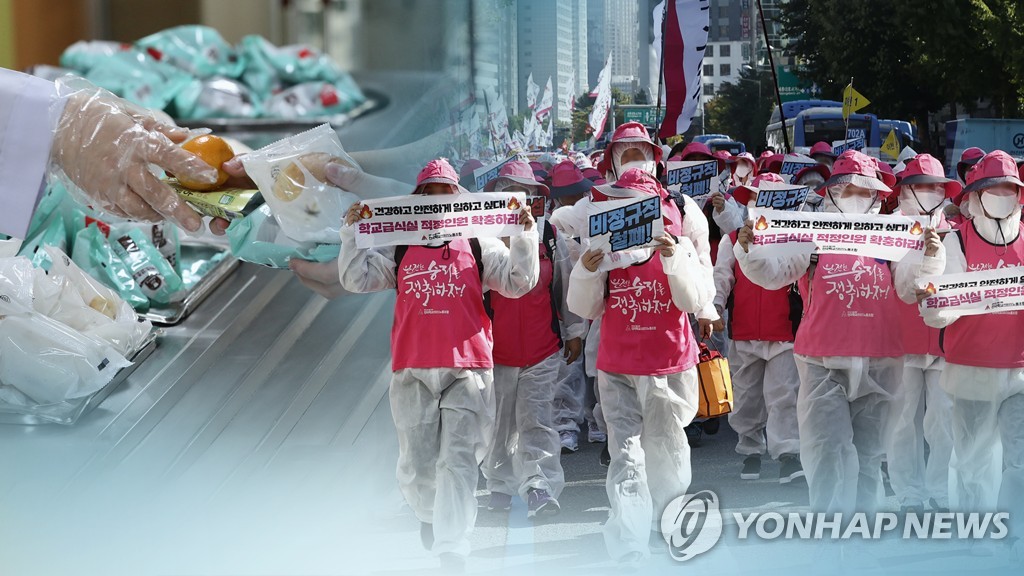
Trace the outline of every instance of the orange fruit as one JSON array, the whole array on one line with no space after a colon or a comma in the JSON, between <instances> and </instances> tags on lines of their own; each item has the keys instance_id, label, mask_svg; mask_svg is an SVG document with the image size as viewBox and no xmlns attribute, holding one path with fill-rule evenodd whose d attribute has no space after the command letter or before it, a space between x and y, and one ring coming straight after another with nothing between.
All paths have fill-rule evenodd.
<instances>
[{"instance_id":1,"label":"orange fruit","mask_svg":"<svg viewBox=\"0 0 1024 576\"><path fill-rule=\"evenodd\" d=\"M178 177L179 183L187 188L198 191L211 191L223 186L230 176L222 168L222 164L235 156L234 152L229 144L220 137L209 135L204 135L191 140L182 145L183 149L194 154L218 171L218 177L217 182L210 184L190 180L186 177Z\"/></svg>"}]
</instances>

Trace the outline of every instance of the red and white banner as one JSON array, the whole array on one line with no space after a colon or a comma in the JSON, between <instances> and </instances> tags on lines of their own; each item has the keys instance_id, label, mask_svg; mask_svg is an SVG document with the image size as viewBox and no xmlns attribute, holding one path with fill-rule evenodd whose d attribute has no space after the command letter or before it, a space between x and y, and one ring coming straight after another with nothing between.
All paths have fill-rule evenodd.
<instances>
[{"instance_id":1,"label":"red and white banner","mask_svg":"<svg viewBox=\"0 0 1024 576\"><path fill-rule=\"evenodd\" d=\"M1024 267L1011 267L926 277L919 280L920 286L929 293L928 297L920 303L920 313L927 318L943 318L1017 311L1024 310Z\"/></svg>"},{"instance_id":2,"label":"red and white banner","mask_svg":"<svg viewBox=\"0 0 1024 576\"><path fill-rule=\"evenodd\" d=\"M664 83L666 114L658 134L663 138L685 133L700 103L701 91L701 69L704 52L708 39L710 0L665 0L654 9L655 49L659 59L664 51Z\"/></svg>"},{"instance_id":3,"label":"red and white banner","mask_svg":"<svg viewBox=\"0 0 1024 576\"><path fill-rule=\"evenodd\" d=\"M592 136L596 140L602 136L611 104L611 71L612 57L610 53L605 66L600 74L598 84L595 89L595 93L590 94L596 97L594 104L589 117L589 126L592 132Z\"/></svg>"},{"instance_id":4,"label":"red and white banner","mask_svg":"<svg viewBox=\"0 0 1024 576\"><path fill-rule=\"evenodd\" d=\"M485 237L496 238L523 235L524 226L519 223L520 213L526 202L525 193L474 193L468 194L433 196L419 196L409 195L364 201L361 210L361 220L356 223L355 245L361 249L394 245L423 245L434 242L462 238Z\"/></svg>"},{"instance_id":5,"label":"red and white banner","mask_svg":"<svg viewBox=\"0 0 1024 576\"><path fill-rule=\"evenodd\" d=\"M924 232L929 220L925 217L781 211L752 208L749 211L754 237L749 253L752 258L784 257L805 254L843 254L895 261L922 259L925 249Z\"/></svg>"}]
</instances>

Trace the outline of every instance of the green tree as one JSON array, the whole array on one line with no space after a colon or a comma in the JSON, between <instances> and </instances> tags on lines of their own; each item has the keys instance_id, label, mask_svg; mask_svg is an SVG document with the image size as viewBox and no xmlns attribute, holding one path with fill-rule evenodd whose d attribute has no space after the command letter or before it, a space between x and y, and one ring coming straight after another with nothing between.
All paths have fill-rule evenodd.
<instances>
[{"instance_id":1,"label":"green tree","mask_svg":"<svg viewBox=\"0 0 1024 576\"><path fill-rule=\"evenodd\" d=\"M922 139L928 142L928 116L948 105L953 109L958 105L972 111L979 102L991 101L998 116L1021 115L1024 77L1024 15L1019 0L889 0L792 0L782 5L781 18L784 34L792 39L786 51L797 58L801 65L798 74L820 87L824 98L838 100L852 76L856 89L872 101L867 111L886 117L914 119L923 130Z\"/></svg>"},{"instance_id":2,"label":"green tree","mask_svg":"<svg viewBox=\"0 0 1024 576\"><path fill-rule=\"evenodd\" d=\"M764 133L775 101L771 74L767 72L760 73L745 67L736 83L723 83L715 95L704 107L705 121L705 129L707 133L722 133L744 142L749 150L753 151L764 145L765 141Z\"/></svg>"}]
</instances>

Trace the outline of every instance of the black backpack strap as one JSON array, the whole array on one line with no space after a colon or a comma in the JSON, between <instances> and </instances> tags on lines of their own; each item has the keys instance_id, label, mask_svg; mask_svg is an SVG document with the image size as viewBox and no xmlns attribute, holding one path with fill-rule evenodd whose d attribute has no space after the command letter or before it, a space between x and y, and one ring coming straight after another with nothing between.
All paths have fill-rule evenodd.
<instances>
[{"instance_id":1,"label":"black backpack strap","mask_svg":"<svg viewBox=\"0 0 1024 576\"><path fill-rule=\"evenodd\" d=\"M558 310L558 302L561 300L560 295L555 293L555 284L552 276L552 281L549 285L549 289L551 309L551 322L550 327L558 339L560 349L564 344L561 333L561 327L560 318ZM555 254L557 247L556 232L547 219L544 219L543 241L548 257L551 262L553 269L556 265L555 260ZM565 283L569 279L563 279Z\"/></svg>"},{"instance_id":2,"label":"black backpack strap","mask_svg":"<svg viewBox=\"0 0 1024 576\"><path fill-rule=\"evenodd\" d=\"M401 263L409 247L408 245L396 245L395 250L393 258L395 262L395 270L396 284L398 280Z\"/></svg>"},{"instance_id":3,"label":"black backpack strap","mask_svg":"<svg viewBox=\"0 0 1024 576\"><path fill-rule=\"evenodd\" d=\"M548 257L553 261L557 245L555 229L554 228L547 219L545 219L543 229L543 244L546 248Z\"/></svg>"},{"instance_id":4,"label":"black backpack strap","mask_svg":"<svg viewBox=\"0 0 1024 576\"><path fill-rule=\"evenodd\" d=\"M483 290L483 284L484 266L482 256L482 249L478 238L469 238L470 248L477 267L482 289L484 308L489 318L493 319L494 313L491 303L490 294L490 290Z\"/></svg>"}]
</instances>

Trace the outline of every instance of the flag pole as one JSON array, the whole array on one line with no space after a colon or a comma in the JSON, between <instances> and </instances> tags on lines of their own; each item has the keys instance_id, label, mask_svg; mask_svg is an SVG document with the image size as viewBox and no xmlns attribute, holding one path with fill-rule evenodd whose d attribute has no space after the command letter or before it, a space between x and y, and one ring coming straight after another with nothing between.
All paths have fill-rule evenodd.
<instances>
[{"instance_id":1,"label":"flag pole","mask_svg":"<svg viewBox=\"0 0 1024 576\"><path fill-rule=\"evenodd\" d=\"M851 109L849 113L845 114L845 125L844 144L849 138L849 116L853 114L852 107L852 101L851 102ZM850 96L852 100L853 90L853 82L854 78L852 76L848 86L850 89ZM846 95L844 89L843 100L844 110L846 106Z\"/></svg>"},{"instance_id":2,"label":"flag pole","mask_svg":"<svg viewBox=\"0 0 1024 576\"><path fill-rule=\"evenodd\" d=\"M774 89L779 112L779 116L782 127L785 149L786 154L792 151L787 129L785 124L786 120L783 109L777 71L774 62L774 60L761 0L757 0L757 5L762 29L772 74Z\"/></svg>"},{"instance_id":3,"label":"flag pole","mask_svg":"<svg viewBox=\"0 0 1024 576\"><path fill-rule=\"evenodd\" d=\"M668 2L672 0L665 0L665 4L662 12L661 35L661 46L659 52L660 56L658 89L657 96L657 104L655 112L656 134L657 142L664 143L660 136L661 130L661 121L662 95L664 80L665 52L665 32L667 16Z\"/></svg>"},{"instance_id":4,"label":"flag pole","mask_svg":"<svg viewBox=\"0 0 1024 576\"><path fill-rule=\"evenodd\" d=\"M485 103L485 110L488 120L487 130L491 140L494 153L494 159L496 160L499 158L497 146L493 131L490 111L489 106L489 100L486 88L483 92Z\"/></svg>"}]
</instances>

